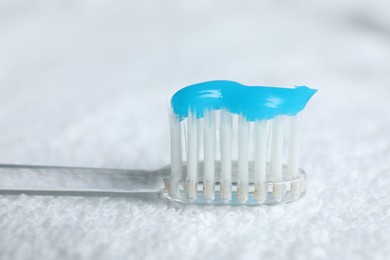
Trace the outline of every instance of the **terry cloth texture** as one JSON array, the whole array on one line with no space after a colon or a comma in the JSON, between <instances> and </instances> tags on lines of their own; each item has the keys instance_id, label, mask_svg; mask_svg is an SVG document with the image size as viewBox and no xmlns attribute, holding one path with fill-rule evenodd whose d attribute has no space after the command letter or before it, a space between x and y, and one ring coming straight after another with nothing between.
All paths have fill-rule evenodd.
<instances>
[{"instance_id":1,"label":"terry cloth texture","mask_svg":"<svg viewBox=\"0 0 390 260\"><path fill-rule=\"evenodd\" d=\"M0 3L0 163L140 169L156 169L169 163L169 140L167 104L171 95L181 87L206 80L227 79L250 85L274 85L279 86L306 85L319 90L304 111L302 126L302 166L308 174L308 192L305 198L295 203L270 207L172 207L155 197L92 197L18 196L0 195L0 259L269 259L389 259L390 255L390 29L390 1L325 1L321 3L310 1L202 1L190 2L166 1L40 1L7 0Z\"/></svg>"}]
</instances>

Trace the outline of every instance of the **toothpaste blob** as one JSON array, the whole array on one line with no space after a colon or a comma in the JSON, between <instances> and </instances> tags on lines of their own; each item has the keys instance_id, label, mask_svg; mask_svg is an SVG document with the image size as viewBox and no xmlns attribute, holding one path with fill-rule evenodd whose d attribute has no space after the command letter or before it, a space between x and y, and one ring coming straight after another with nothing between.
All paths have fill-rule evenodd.
<instances>
[{"instance_id":1,"label":"toothpaste blob","mask_svg":"<svg viewBox=\"0 0 390 260\"><path fill-rule=\"evenodd\" d=\"M318 91L304 86L298 86L294 88L286 88L255 86L247 86L231 81L219 80L217 81L212 81L191 85L184 88L175 93L171 100L171 105L175 114L182 120L187 117L189 112L193 114L198 118L203 118L205 111L216 110L226 110L234 114L238 114L244 116L248 121L263 120L271 119L281 115L294 116L304 108L311 97Z\"/></svg>"}]
</instances>

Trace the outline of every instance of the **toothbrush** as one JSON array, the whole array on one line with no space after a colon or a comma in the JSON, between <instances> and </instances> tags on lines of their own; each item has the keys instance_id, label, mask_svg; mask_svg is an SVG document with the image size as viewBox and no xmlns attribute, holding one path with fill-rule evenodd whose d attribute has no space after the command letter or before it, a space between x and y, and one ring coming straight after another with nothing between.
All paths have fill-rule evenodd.
<instances>
[{"instance_id":1,"label":"toothbrush","mask_svg":"<svg viewBox=\"0 0 390 260\"><path fill-rule=\"evenodd\" d=\"M16 194L25 193L31 194L88 195L118 195L125 196L137 194L160 194L161 198L173 202L212 205L269 205L294 201L303 196L306 190L306 174L299 167L299 114L316 90L305 87L297 87L293 89L269 87L248 87L232 81L211 81L189 86L178 91L172 98L169 116L171 139L171 165L155 171L124 170L20 165L0 165L0 193ZM288 134L288 165L283 164L284 132ZM289 123L289 131L284 131L286 121ZM249 146L253 146L253 154L249 153ZM205 160L199 160L202 152ZM272 162L267 162L269 155Z\"/></svg>"}]
</instances>

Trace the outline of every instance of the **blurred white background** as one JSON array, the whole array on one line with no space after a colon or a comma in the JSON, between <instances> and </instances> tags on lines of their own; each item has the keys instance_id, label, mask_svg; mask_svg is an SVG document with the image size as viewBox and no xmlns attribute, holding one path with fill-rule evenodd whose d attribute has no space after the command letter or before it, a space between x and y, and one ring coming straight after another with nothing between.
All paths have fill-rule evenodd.
<instances>
[{"instance_id":1,"label":"blurred white background","mask_svg":"<svg viewBox=\"0 0 390 260\"><path fill-rule=\"evenodd\" d=\"M0 119L2 123L0 142L0 161L4 163L16 163L143 168L155 168L169 162L168 154L160 151L167 147L167 104L171 95L181 87L198 82L216 79L231 79L245 84L282 86L305 85L320 89L318 97L331 106L334 96L344 95L345 107L352 106L358 109L349 99L353 91L367 90L387 93L390 72L390 1L328 1L324 3L309 1L215 1L163 1L5 1L0 2ZM374 96L366 101L377 105Z\"/></svg>"},{"instance_id":2,"label":"blurred white background","mask_svg":"<svg viewBox=\"0 0 390 260\"><path fill-rule=\"evenodd\" d=\"M311 176L312 193L299 206L239 211L222 209L210 213L201 209L171 213L161 204L132 201L131 208L124 207L124 212L107 216L101 207L118 208L130 202L53 199L5 197L1 200L3 236L2 247L5 256L25 256L32 252L41 257L45 256L78 258L142 256L142 250L127 243L142 244L146 251L145 258L193 256L183 245L167 243L167 234L179 222L190 222L192 226L181 225L181 232L174 234L175 239L191 239L191 248L202 256L213 257L244 256L251 259L262 257L296 257L302 259L326 259L330 257L381 258L390 253L383 242L388 241L390 202L389 191L390 112L390 0L357 1L285 1L204 1L126 1L50 0L45 1L1 0L0 9L0 163L154 169L169 163L169 141L167 107L171 95L180 88L198 82L217 79L228 79L251 85L272 85L281 86L306 85L320 90L309 105L305 114L302 164ZM61 207L81 210L86 216L96 209L104 221L123 224L115 229L103 225L98 219L75 219L90 223L89 230L71 232L80 227L61 213ZM192 229L208 230L207 226L220 223L227 233L210 231L208 240ZM22 225L23 219L31 215L48 220L48 225L33 223ZM53 234L52 222L69 231L63 237ZM134 215L149 218L150 224L134 220ZM240 223L231 226L223 216L229 216ZM35 239L43 251L34 251L31 243ZM287 226L277 221L282 216L290 219ZM291 226L295 226L295 236L287 241ZM38 236L23 239L23 231ZM277 230L263 229L276 224L282 225ZM74 244L68 242L76 236L81 243ZM218 244L217 239L226 239L225 247ZM232 245L241 250L242 254L235 254ZM162 215L166 224L158 225ZM52 238L53 244L42 243ZM150 234L138 235L146 229ZM91 229L100 232L91 236ZM256 243L255 238L263 243L263 247ZM214 248L222 248L219 255ZM25 246L18 249L19 242Z\"/></svg>"}]
</instances>

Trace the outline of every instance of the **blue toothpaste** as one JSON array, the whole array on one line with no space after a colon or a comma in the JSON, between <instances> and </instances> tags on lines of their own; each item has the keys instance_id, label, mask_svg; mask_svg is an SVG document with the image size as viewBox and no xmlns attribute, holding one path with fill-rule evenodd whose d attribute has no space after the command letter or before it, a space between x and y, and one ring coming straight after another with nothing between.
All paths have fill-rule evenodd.
<instances>
[{"instance_id":1,"label":"blue toothpaste","mask_svg":"<svg viewBox=\"0 0 390 260\"><path fill-rule=\"evenodd\" d=\"M292 116L303 110L307 103L317 90L309 88L305 86L298 86L294 88L286 88L255 86L247 86L231 81L219 80L217 81L212 81L191 85L182 89L175 93L171 100L171 105L175 114L182 120L187 117L189 112L196 115L197 118L202 118L206 110L219 110L223 109L235 114L239 114L245 117L248 121L263 120L271 119L277 116L282 115Z\"/></svg>"}]
</instances>

